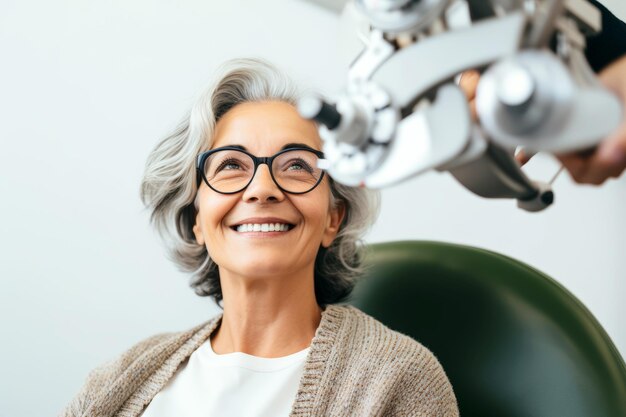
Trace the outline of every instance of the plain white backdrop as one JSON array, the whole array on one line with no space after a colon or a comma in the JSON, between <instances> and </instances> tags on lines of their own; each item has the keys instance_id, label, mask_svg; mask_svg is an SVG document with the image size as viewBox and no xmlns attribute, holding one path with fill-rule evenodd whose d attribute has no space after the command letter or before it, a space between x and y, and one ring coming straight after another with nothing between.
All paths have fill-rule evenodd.
<instances>
[{"instance_id":1,"label":"plain white backdrop","mask_svg":"<svg viewBox=\"0 0 626 417\"><path fill-rule=\"evenodd\" d=\"M296 0L232 0L227 2L118 0L104 2L23 0L0 0L0 323L2 334L0 351L0 417L36 417L56 414L80 387L89 369L113 358L139 340L155 333L186 329L213 316L218 310L209 300L195 296L187 284L188 278L169 262L138 198L138 187L146 157L156 142L172 129L220 63L229 58L245 56L265 57L289 72L299 82L330 94L342 86L345 73L336 52L338 18L324 10ZM577 186L564 173L556 182L557 204L540 215L519 211L513 202L484 200L469 193L446 174L430 173L384 191L382 215L366 239L370 242L412 239L430 239L468 244L491 249L522 260L550 274L583 301L603 325L622 353L626 353L625 303L626 176L599 187ZM549 156L540 156L527 167L532 176L547 180L559 167ZM626 5L619 0L604 3L626 19Z\"/></svg>"}]
</instances>

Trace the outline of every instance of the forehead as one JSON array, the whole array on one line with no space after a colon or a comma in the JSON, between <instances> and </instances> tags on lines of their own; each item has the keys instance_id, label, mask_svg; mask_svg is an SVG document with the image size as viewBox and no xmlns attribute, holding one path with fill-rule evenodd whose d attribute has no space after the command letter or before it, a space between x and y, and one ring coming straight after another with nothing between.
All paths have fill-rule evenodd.
<instances>
[{"instance_id":1,"label":"forehead","mask_svg":"<svg viewBox=\"0 0 626 417\"><path fill-rule=\"evenodd\" d=\"M321 150L321 140L316 127L314 123L301 117L294 106L283 102L269 101L267 102L250 102L239 104L224 114L217 124L214 134L212 148L234 145L240 145L258 156L267 156L277 152L285 145L289 143L301 143L318 150Z\"/></svg>"}]
</instances>

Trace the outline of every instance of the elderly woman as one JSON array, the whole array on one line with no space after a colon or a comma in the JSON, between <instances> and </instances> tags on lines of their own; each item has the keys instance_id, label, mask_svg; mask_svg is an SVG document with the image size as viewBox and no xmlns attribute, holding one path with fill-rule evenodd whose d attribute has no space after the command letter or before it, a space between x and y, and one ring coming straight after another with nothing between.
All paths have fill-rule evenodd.
<instances>
[{"instance_id":1,"label":"elderly woman","mask_svg":"<svg viewBox=\"0 0 626 417\"><path fill-rule=\"evenodd\" d=\"M451 385L436 358L417 341L391 330L354 307L337 304L348 296L360 271L361 253L360 239L377 211L377 194L337 184L317 167L322 145L315 123L302 119L293 106L299 95L288 79L266 62L255 60L234 60L225 65L215 84L202 95L176 132L159 143L149 156L141 188L142 200L151 211L154 224L169 245L170 257L182 268L193 273L192 286L198 295L214 297L224 312L187 332L156 335L137 344L116 360L91 372L85 386L64 412L64 416L185 416L458 416L458 411Z\"/></svg>"}]
</instances>

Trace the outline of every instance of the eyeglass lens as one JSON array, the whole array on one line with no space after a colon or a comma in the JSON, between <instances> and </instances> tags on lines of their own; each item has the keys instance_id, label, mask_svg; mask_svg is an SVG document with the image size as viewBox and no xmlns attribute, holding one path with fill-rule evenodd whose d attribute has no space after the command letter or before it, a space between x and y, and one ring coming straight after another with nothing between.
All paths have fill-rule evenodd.
<instances>
[{"instance_id":1,"label":"eyeglass lens","mask_svg":"<svg viewBox=\"0 0 626 417\"><path fill-rule=\"evenodd\" d=\"M204 166L204 174L207 181L215 191L225 193L237 192L245 188L251 180L255 172L253 159L245 153L235 150L221 150L210 155L206 160ZM312 152L304 150L290 150L275 157L272 163L272 174L275 181L283 190L293 193L303 193L312 190L318 183L323 171L317 167L319 158Z\"/></svg>"}]
</instances>

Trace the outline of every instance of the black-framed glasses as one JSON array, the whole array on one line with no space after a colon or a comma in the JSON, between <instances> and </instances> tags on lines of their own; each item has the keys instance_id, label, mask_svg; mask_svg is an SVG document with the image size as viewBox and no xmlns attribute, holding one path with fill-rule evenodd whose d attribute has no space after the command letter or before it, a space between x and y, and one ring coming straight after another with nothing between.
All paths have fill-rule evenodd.
<instances>
[{"instance_id":1,"label":"black-framed glasses","mask_svg":"<svg viewBox=\"0 0 626 417\"><path fill-rule=\"evenodd\" d=\"M318 167L318 163L324 156L322 152L307 148L287 148L269 157L257 157L239 148L226 146L204 152L197 157L197 169L200 176L210 188L219 193L226 194L233 194L244 190L252 181L259 165L266 164L270 169L271 176L276 185L283 191L292 194L303 194L311 191L320 183L324 175L324 170Z\"/></svg>"}]
</instances>

